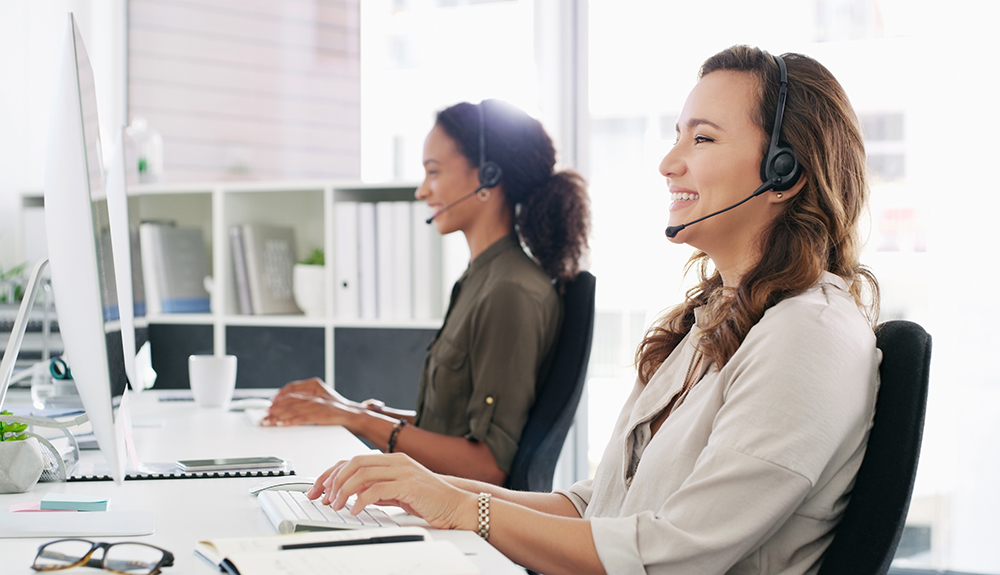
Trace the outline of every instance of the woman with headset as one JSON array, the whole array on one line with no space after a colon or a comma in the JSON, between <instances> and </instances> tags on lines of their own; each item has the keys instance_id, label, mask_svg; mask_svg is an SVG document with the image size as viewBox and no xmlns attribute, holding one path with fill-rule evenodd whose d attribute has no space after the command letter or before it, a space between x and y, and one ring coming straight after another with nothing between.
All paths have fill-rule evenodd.
<instances>
[{"instance_id":1,"label":"woman with headset","mask_svg":"<svg viewBox=\"0 0 1000 575\"><path fill-rule=\"evenodd\" d=\"M477 482L434 474L402 455L362 455L329 468L306 495L340 509L356 493L354 510L377 501L400 505L437 527L476 531L521 566L544 573L816 573L844 508L865 450L874 412L879 362L872 325L878 290L873 275L859 263L858 221L867 201L866 160L859 123L842 88L827 69L809 57L790 53L779 59L753 47L736 46L707 59L678 119L676 143L659 165L671 198L668 237L696 248L691 264L702 280L678 307L668 310L649 330L636 351L637 381L621 412L594 478L550 494L514 492ZM861 295L866 283L875 297L868 309Z\"/></svg>"},{"instance_id":2,"label":"woman with headset","mask_svg":"<svg viewBox=\"0 0 1000 575\"><path fill-rule=\"evenodd\" d=\"M583 180L572 171L555 171L555 148L540 122L513 106L493 99L477 104L461 103L441 111L425 142L423 163L426 175L415 196L427 203L437 230L443 234L463 232L471 253L469 267L455 284L444 324L432 343L424 362L415 412L391 408L374 399L359 403L346 399L317 378L289 383L276 395L264 425L330 424L343 426L388 452L403 452L433 471L500 484L505 481L535 394L536 378L544 376L563 319L559 291L563 283L575 278L589 232L589 201Z\"/></svg>"}]
</instances>

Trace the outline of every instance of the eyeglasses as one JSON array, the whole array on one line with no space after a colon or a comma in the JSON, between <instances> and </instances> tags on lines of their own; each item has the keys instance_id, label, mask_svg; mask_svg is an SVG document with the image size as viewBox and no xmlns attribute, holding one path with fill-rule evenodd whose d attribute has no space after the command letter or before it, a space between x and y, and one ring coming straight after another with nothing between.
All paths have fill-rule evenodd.
<instances>
[{"instance_id":1,"label":"eyeglasses","mask_svg":"<svg viewBox=\"0 0 1000 575\"><path fill-rule=\"evenodd\" d=\"M173 565L173 555L168 551L145 543L127 542L116 543L94 542L83 539L63 539L50 542L40 546L32 567L35 571L52 571L68 569L80 566L93 567L124 575L156 575L161 573L160 568ZM96 550L102 550L103 557L91 558Z\"/></svg>"}]
</instances>

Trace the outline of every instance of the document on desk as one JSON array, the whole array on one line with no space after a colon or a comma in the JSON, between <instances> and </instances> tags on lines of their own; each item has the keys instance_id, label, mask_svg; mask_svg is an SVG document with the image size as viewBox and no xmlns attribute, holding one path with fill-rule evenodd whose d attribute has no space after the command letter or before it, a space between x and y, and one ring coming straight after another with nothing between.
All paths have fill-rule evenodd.
<instances>
[{"instance_id":1,"label":"document on desk","mask_svg":"<svg viewBox=\"0 0 1000 575\"><path fill-rule=\"evenodd\" d=\"M476 575L480 571L454 544L444 541L432 541L428 532L422 528L412 527L378 529L377 531L317 532L249 538L233 538L202 541L196 545L194 553L226 572L241 575L310 575L331 574L344 575L405 574L412 575Z\"/></svg>"}]
</instances>

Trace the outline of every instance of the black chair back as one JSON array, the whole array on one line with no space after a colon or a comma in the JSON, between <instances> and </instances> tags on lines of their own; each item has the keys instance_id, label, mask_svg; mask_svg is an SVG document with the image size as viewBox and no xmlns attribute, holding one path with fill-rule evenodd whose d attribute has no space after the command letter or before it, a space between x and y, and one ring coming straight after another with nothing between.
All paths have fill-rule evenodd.
<instances>
[{"instance_id":1,"label":"black chair back","mask_svg":"<svg viewBox=\"0 0 1000 575\"><path fill-rule=\"evenodd\" d=\"M564 316L548 375L538 388L536 399L522 433L517 451L505 487L525 491L551 492L555 466L577 409L584 385L591 349L594 325L596 279L591 273L584 271L579 273L574 281L567 283L563 297Z\"/></svg>"},{"instance_id":2,"label":"black chair back","mask_svg":"<svg viewBox=\"0 0 1000 575\"><path fill-rule=\"evenodd\" d=\"M877 397L876 411L864 458L856 479L850 500L820 567L819 575L884 575L888 570L903 530L915 479L920 448L928 389L931 351L931 337L922 327L913 322L899 320L882 323L875 329L877 345L884 355L879 369L881 381Z\"/></svg>"}]
</instances>

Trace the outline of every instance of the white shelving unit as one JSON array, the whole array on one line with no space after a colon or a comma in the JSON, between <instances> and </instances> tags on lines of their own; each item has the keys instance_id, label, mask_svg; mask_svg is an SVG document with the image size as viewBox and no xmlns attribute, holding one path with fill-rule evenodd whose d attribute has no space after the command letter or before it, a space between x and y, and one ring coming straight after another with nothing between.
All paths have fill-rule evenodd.
<instances>
[{"instance_id":1,"label":"white shelving unit","mask_svg":"<svg viewBox=\"0 0 1000 575\"><path fill-rule=\"evenodd\" d=\"M432 320L366 320L338 318L334 315L336 308L334 282L336 276L334 215L335 203L342 201L374 202L387 201L414 201L415 184L364 184L353 182L319 181L276 181L272 182L229 182L141 185L129 188L129 213L133 225L145 221L168 220L180 226L202 228L209 253L214 285L211 314L163 314L146 318L149 324L196 325L212 325L214 352L220 354L227 351L227 327L287 327L323 329L325 345L325 376L327 381L334 381L334 330L340 328L436 329L440 326L448 298L445 288L431 305ZM303 259L316 248L322 248L326 256L326 317L310 317L299 315L240 315L238 305L228 232L231 227L242 223L261 223L294 227L296 236L296 259ZM438 269L444 269L442 242L434 242L432 257ZM450 282L442 281L442 286L450 288Z\"/></svg>"}]
</instances>

